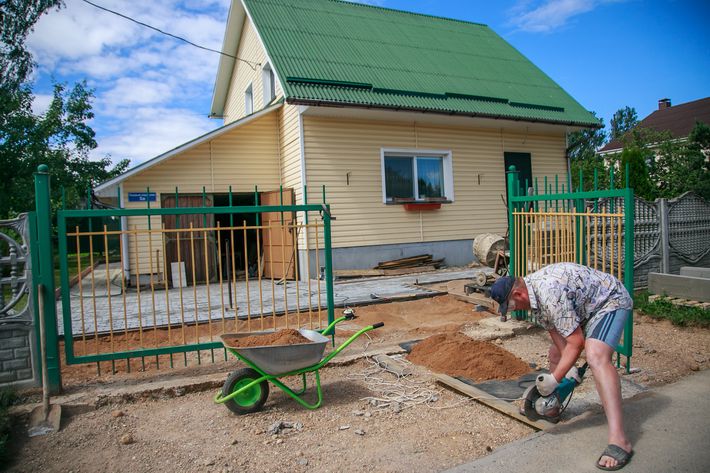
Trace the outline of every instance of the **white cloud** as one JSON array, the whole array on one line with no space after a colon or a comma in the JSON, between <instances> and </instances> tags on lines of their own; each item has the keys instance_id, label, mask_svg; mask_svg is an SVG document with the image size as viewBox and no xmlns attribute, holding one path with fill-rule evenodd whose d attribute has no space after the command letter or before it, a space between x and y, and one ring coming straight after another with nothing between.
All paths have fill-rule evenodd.
<instances>
[{"instance_id":1,"label":"white cloud","mask_svg":"<svg viewBox=\"0 0 710 473\"><path fill-rule=\"evenodd\" d=\"M32 106L32 112L37 115L44 114L48 109L53 99L53 94L36 94L33 101Z\"/></svg>"},{"instance_id":2,"label":"white cloud","mask_svg":"<svg viewBox=\"0 0 710 473\"><path fill-rule=\"evenodd\" d=\"M86 79L90 87L95 89L94 111L96 116L90 125L95 129L99 146L91 155L96 158L111 155L114 160L130 157L133 165L160 154L221 125L218 121L208 119L209 102L219 58L218 54L203 50L77 0L66 0L66 7L43 16L28 39L28 45L39 66L33 77L46 89L36 88L36 110L46 109L51 96L48 77L71 84ZM100 5L207 48L220 50L230 0L154 0L143 2L120 0L96 0Z\"/></svg>"},{"instance_id":3,"label":"white cloud","mask_svg":"<svg viewBox=\"0 0 710 473\"><path fill-rule=\"evenodd\" d=\"M160 104L169 102L173 95L171 80L165 81L149 80L127 77L116 80L113 88L105 92L99 97L101 106L105 107L109 110L113 110L119 107L128 107L136 105Z\"/></svg>"},{"instance_id":4,"label":"white cloud","mask_svg":"<svg viewBox=\"0 0 710 473\"><path fill-rule=\"evenodd\" d=\"M131 117L130 121L121 120L121 126L109 136L99 141L99 147L92 152L92 156L96 158L110 155L114 161L126 158L130 159L133 166L166 152L215 128L218 123L205 117L196 116L193 111L184 109L143 107L131 109Z\"/></svg>"},{"instance_id":5,"label":"white cloud","mask_svg":"<svg viewBox=\"0 0 710 473\"><path fill-rule=\"evenodd\" d=\"M541 1L521 0L509 11L510 23L520 30L528 32L549 32L565 26L572 18L591 11L605 4L621 2L625 0L545 0Z\"/></svg>"}]
</instances>

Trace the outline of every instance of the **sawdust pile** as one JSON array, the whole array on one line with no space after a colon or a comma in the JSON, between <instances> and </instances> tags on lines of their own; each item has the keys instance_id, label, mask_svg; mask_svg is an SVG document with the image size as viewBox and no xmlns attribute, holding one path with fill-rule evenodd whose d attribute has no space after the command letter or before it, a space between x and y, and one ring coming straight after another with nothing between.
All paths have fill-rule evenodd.
<instances>
[{"instance_id":1,"label":"sawdust pile","mask_svg":"<svg viewBox=\"0 0 710 473\"><path fill-rule=\"evenodd\" d=\"M225 337L229 347L249 348L247 347L269 346L288 345L308 343L312 343L312 341L303 336L298 330L292 329L284 329L273 333L262 335L257 335L237 338Z\"/></svg>"},{"instance_id":2,"label":"sawdust pile","mask_svg":"<svg viewBox=\"0 0 710 473\"><path fill-rule=\"evenodd\" d=\"M461 376L477 382L495 379L514 379L531 371L530 366L522 360L509 352L489 342L474 340L460 333L436 334L414 345L407 359L413 363L424 366L435 372L446 374L452 376Z\"/></svg>"}]
</instances>

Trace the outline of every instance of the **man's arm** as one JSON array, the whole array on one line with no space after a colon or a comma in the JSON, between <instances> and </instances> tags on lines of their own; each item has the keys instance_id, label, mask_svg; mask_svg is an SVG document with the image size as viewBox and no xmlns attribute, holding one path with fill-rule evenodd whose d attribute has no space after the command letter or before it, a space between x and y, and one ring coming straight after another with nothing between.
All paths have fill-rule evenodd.
<instances>
[{"instance_id":1,"label":"man's arm","mask_svg":"<svg viewBox=\"0 0 710 473\"><path fill-rule=\"evenodd\" d=\"M564 337L554 330L549 332L553 342L560 352L562 357L552 373L557 380L561 381L570 369L576 362L584 348L585 339L581 327L577 327L568 337Z\"/></svg>"}]
</instances>

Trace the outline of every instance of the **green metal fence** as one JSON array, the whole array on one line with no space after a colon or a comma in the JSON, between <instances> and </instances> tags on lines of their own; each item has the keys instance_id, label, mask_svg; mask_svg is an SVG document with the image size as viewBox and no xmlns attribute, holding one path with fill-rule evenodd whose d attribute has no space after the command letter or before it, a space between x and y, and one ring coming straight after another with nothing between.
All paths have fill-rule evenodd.
<instances>
[{"instance_id":1,"label":"green metal fence","mask_svg":"<svg viewBox=\"0 0 710 473\"><path fill-rule=\"evenodd\" d=\"M575 191L570 190L570 180L563 182L556 176L552 179L544 178L541 183L537 178L532 182L520 182L515 166L510 166L507 173L508 195L508 214L510 241L510 271L512 275L523 276L550 264L561 262L573 262L586 265L613 275L623 282L630 295L634 292L634 192L628 185L628 166L626 170L626 188L614 189L613 168L610 175L611 189L603 190L597 189L598 175L594 174L594 191L583 192L583 174L579 176L580 187ZM629 317L626 323L622 340L617 349L617 366L622 355L626 357L626 368L630 370L630 359L632 355L633 317ZM527 317L523 312L518 317Z\"/></svg>"},{"instance_id":2,"label":"green metal fence","mask_svg":"<svg viewBox=\"0 0 710 473\"><path fill-rule=\"evenodd\" d=\"M154 208L148 198L144 208L62 209L56 213L56 250L60 276L59 319L54 294L54 254L49 197L49 171L44 165L35 173L37 208L32 220L31 231L35 294L41 286L47 326L48 361L52 391L61 389L60 351L66 366L93 362L99 371L159 368L163 365L198 363L228 356L219 338L220 334L270 331L286 328L322 329L334 321L334 304L330 208L328 204L284 205L283 194L277 201L282 205L259 205L256 192L254 205L234 205L231 187L224 206L210 206L204 205L197 207L180 207L176 188L174 208ZM95 225L101 220L122 222L121 226Z\"/></svg>"}]
</instances>

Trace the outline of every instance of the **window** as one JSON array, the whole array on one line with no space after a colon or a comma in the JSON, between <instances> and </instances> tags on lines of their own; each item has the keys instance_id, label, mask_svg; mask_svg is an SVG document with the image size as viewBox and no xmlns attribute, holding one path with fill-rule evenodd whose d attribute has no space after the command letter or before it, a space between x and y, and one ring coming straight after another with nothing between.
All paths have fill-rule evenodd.
<instances>
[{"instance_id":1,"label":"window","mask_svg":"<svg viewBox=\"0 0 710 473\"><path fill-rule=\"evenodd\" d=\"M382 150L383 200L386 203L421 201L453 201L453 184L451 160L451 153L447 151L423 151L409 152L402 150Z\"/></svg>"},{"instance_id":2,"label":"window","mask_svg":"<svg viewBox=\"0 0 710 473\"><path fill-rule=\"evenodd\" d=\"M268 105L275 97L275 79L273 70L268 63L262 68L263 95L264 106Z\"/></svg>"},{"instance_id":3,"label":"window","mask_svg":"<svg viewBox=\"0 0 710 473\"><path fill-rule=\"evenodd\" d=\"M248 115L253 113L253 89L251 83L247 89L246 88L245 95L245 115Z\"/></svg>"}]
</instances>

